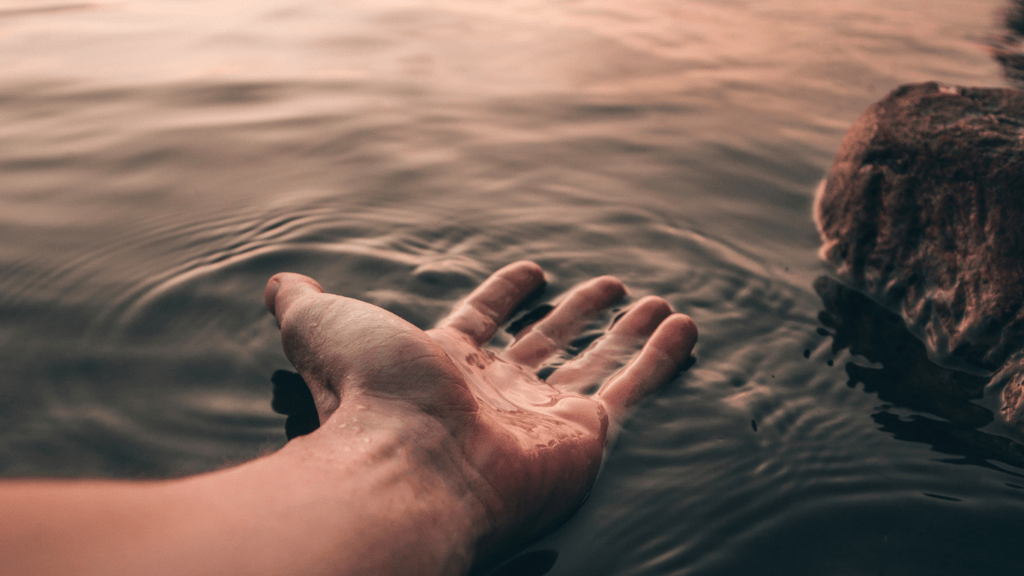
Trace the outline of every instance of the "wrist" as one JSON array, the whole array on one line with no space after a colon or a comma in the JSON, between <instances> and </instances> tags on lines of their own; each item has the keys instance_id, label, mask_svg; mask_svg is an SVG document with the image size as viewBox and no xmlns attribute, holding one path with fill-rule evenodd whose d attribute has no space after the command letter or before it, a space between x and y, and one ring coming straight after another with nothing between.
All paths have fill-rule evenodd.
<instances>
[{"instance_id":1,"label":"wrist","mask_svg":"<svg viewBox=\"0 0 1024 576\"><path fill-rule=\"evenodd\" d=\"M467 463L455 436L437 419L408 404L396 401L350 395L316 432L294 440L277 454L287 466L304 470L303 475L322 479L326 491L325 506L338 506L337 514L364 519L362 532L342 545L354 552L362 541L373 547L363 551L369 572L380 573L380 565L405 566L407 573L459 574L467 572L474 559L482 537L491 531L492 521L480 498L487 488ZM384 531L374 537L367 530L378 526Z\"/></svg>"}]
</instances>

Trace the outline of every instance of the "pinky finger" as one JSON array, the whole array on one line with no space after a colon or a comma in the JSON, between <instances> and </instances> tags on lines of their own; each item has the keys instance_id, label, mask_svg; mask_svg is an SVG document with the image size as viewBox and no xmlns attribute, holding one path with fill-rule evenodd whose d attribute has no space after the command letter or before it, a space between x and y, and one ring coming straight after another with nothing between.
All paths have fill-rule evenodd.
<instances>
[{"instance_id":1,"label":"pinky finger","mask_svg":"<svg viewBox=\"0 0 1024 576\"><path fill-rule=\"evenodd\" d=\"M662 322L636 357L624 369L605 384L597 394L605 403L614 420L620 419L624 411L634 405L673 377L684 362L688 359L697 340L698 333L696 326L690 317L679 313L671 315Z\"/></svg>"}]
</instances>

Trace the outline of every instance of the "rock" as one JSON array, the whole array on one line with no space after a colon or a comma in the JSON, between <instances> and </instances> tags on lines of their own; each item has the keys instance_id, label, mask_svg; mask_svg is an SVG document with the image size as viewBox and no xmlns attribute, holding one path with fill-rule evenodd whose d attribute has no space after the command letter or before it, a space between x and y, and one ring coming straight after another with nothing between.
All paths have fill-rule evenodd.
<instances>
[{"instance_id":1,"label":"rock","mask_svg":"<svg viewBox=\"0 0 1024 576\"><path fill-rule=\"evenodd\" d=\"M901 314L909 329L925 343L933 359L946 364L963 363L986 370L1002 370L1004 418L1024 431L1024 333L1024 94L1014 89L964 88L928 83L900 87L869 108L847 132L828 176L815 201L814 216L823 241L820 255L838 279Z\"/></svg>"}]
</instances>

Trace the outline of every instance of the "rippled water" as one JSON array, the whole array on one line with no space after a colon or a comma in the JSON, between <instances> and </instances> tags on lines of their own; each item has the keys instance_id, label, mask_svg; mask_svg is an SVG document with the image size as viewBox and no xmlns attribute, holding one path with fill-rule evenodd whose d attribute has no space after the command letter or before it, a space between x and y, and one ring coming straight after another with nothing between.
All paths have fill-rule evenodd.
<instances>
[{"instance_id":1,"label":"rippled water","mask_svg":"<svg viewBox=\"0 0 1024 576\"><path fill-rule=\"evenodd\" d=\"M589 501L566 526L530 548L555 561L550 574L742 575L753 574L1012 574L1024 521L1024 452L1017 437L990 420L994 400L980 397L988 378L937 369L891 315L821 277L810 200L846 128L866 106L900 83L929 80L976 85L1003 84L983 45L999 1L611 0L470 2L462 0L316 2L155 0L78 2L8 0L0 6L0 472L8 476L164 476L204 470L253 457L284 444L283 418L270 411L270 374L287 366L273 321L262 309L263 282L281 269L310 274L330 290L376 303L426 328L489 272L515 259L532 258L550 271L552 294L599 273L621 276L636 297L660 293L702 328L695 365L639 409L627 426Z\"/></svg>"}]
</instances>

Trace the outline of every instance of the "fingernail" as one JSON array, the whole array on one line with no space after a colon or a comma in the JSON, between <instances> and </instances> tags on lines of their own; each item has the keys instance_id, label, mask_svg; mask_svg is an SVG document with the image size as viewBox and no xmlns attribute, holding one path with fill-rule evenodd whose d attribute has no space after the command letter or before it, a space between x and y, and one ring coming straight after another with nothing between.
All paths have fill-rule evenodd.
<instances>
[{"instance_id":1,"label":"fingernail","mask_svg":"<svg viewBox=\"0 0 1024 576\"><path fill-rule=\"evenodd\" d=\"M266 287L264 296L265 304L270 313L276 315L275 309L276 307L276 299L278 291L280 287L280 282L275 278L271 278L268 282Z\"/></svg>"}]
</instances>

